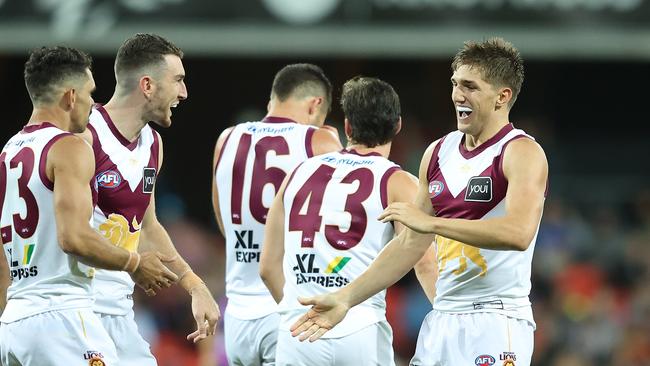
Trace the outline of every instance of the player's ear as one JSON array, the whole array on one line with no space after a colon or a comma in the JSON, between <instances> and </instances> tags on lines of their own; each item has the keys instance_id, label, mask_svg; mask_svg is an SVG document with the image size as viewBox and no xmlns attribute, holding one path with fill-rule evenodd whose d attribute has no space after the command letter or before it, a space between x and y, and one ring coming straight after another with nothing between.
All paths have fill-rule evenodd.
<instances>
[{"instance_id":1,"label":"player's ear","mask_svg":"<svg viewBox=\"0 0 650 366\"><path fill-rule=\"evenodd\" d=\"M147 75L143 75L139 80L139 87L141 91L144 95L146 99L150 99L151 95L152 95L155 88L153 81L153 79L149 76Z\"/></svg>"},{"instance_id":2,"label":"player's ear","mask_svg":"<svg viewBox=\"0 0 650 366\"><path fill-rule=\"evenodd\" d=\"M73 109L76 101L76 91L74 88L70 88L65 91L61 99L61 108L66 111L69 111Z\"/></svg>"},{"instance_id":3,"label":"player's ear","mask_svg":"<svg viewBox=\"0 0 650 366\"><path fill-rule=\"evenodd\" d=\"M402 125L402 119L400 115L396 128L395 135L396 135L401 131Z\"/></svg>"},{"instance_id":4,"label":"player's ear","mask_svg":"<svg viewBox=\"0 0 650 366\"><path fill-rule=\"evenodd\" d=\"M495 109L499 109L508 106L508 104L512 98L512 89L508 88L502 88L499 92L498 97L496 103Z\"/></svg>"},{"instance_id":5,"label":"player's ear","mask_svg":"<svg viewBox=\"0 0 650 366\"><path fill-rule=\"evenodd\" d=\"M311 97L308 102L309 111L309 115L316 115L320 114L321 110L321 108L323 105L323 97Z\"/></svg>"},{"instance_id":6,"label":"player's ear","mask_svg":"<svg viewBox=\"0 0 650 366\"><path fill-rule=\"evenodd\" d=\"M348 141L351 141L352 132L352 128L350 123L348 119L346 117L344 120L344 130L346 137Z\"/></svg>"}]
</instances>

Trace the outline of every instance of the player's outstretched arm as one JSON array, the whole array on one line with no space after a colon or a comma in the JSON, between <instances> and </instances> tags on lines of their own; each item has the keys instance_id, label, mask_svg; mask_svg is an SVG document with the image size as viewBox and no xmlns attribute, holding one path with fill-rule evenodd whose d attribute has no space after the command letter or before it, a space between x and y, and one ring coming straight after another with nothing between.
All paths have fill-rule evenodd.
<instances>
[{"instance_id":1,"label":"player's outstretched arm","mask_svg":"<svg viewBox=\"0 0 650 366\"><path fill-rule=\"evenodd\" d=\"M283 268L284 246L284 225L285 213L283 201L286 185L291 175L289 175L283 182L268 212L267 217L264 234L264 240L262 248L260 263L260 276L272 295L277 304L283 299L283 289L285 282Z\"/></svg>"},{"instance_id":2,"label":"player's outstretched arm","mask_svg":"<svg viewBox=\"0 0 650 366\"><path fill-rule=\"evenodd\" d=\"M190 295L192 299L192 312L198 329L186 337L196 343L197 342L216 332L216 325L221 316L220 310L208 288L200 277L194 273L188 263L180 256L167 232L157 218L155 211L155 192L152 192L149 205L144 215L140 237L141 245L139 249L160 252L165 256L165 263L170 270L178 276L178 282ZM163 151L162 140L159 136L160 145L159 152L159 171L162 166L163 158Z\"/></svg>"},{"instance_id":3,"label":"player's outstretched arm","mask_svg":"<svg viewBox=\"0 0 650 366\"><path fill-rule=\"evenodd\" d=\"M314 306L291 327L293 336L298 336L300 340L308 339L314 342L343 319L349 308L358 304L391 285L402 277L418 262L429 247L433 239L433 235L425 235L406 229L390 242L364 273L344 288L333 293L304 299L299 299L301 303ZM416 203L421 210L434 214L428 196L428 184L419 180L416 198ZM426 166L431 155L432 147L430 147L424 155L420 170L422 175L422 165L425 165L423 174L426 174Z\"/></svg>"},{"instance_id":4,"label":"player's outstretched arm","mask_svg":"<svg viewBox=\"0 0 650 366\"><path fill-rule=\"evenodd\" d=\"M542 213L547 182L548 166L544 152L536 142L527 138L519 138L509 143L505 148L503 162L503 170L508 183L505 201L505 216L481 220L472 220L429 217L413 205L405 203L391 204L379 218L383 221L398 221L419 232L436 234L481 248L497 250L526 250L535 235Z\"/></svg>"},{"instance_id":5,"label":"player's outstretched arm","mask_svg":"<svg viewBox=\"0 0 650 366\"><path fill-rule=\"evenodd\" d=\"M90 182L94 174L95 165L93 153L89 145L80 138L75 136L67 136L61 138L53 144L47 156L46 169L46 175L53 183L55 216L58 241L63 251L78 258L83 263L96 267L114 270L124 270L134 275L140 275L150 282L164 285L174 281L178 278L161 264L155 266L146 258L111 244L90 226L89 221L93 210ZM144 268L153 268L144 274Z\"/></svg>"},{"instance_id":6,"label":"player's outstretched arm","mask_svg":"<svg viewBox=\"0 0 650 366\"><path fill-rule=\"evenodd\" d=\"M388 203L401 202L405 202L410 203L415 201L418 190L418 178L404 171L398 171L391 176L388 182ZM432 245L422 257L414 266L415 274L429 301L433 303L435 292L435 285L437 278L437 266L435 252ZM395 232L398 234L406 227L401 223L395 220Z\"/></svg>"},{"instance_id":7,"label":"player's outstretched arm","mask_svg":"<svg viewBox=\"0 0 650 366\"><path fill-rule=\"evenodd\" d=\"M414 267L416 277L429 301L432 305L434 302L436 291L436 283L438 276L438 270L436 252L433 243L432 243L423 256Z\"/></svg>"}]
</instances>

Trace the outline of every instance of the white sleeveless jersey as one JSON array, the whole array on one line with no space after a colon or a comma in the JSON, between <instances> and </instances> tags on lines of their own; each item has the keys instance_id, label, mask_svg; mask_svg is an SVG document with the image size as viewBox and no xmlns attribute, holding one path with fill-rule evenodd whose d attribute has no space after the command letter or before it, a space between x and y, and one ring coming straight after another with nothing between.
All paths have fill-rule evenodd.
<instances>
[{"instance_id":1,"label":"white sleeveless jersey","mask_svg":"<svg viewBox=\"0 0 650 366\"><path fill-rule=\"evenodd\" d=\"M228 298L227 310L231 316L240 319L256 319L275 312L276 304L259 275L259 263L267 212L283 180L297 165L313 155L311 139L316 128L311 126L303 125L287 119L272 117L267 117L259 122L247 122L235 126L222 147L216 170L216 183L219 196L219 206L226 236L226 294Z\"/></svg>"},{"instance_id":2,"label":"white sleeveless jersey","mask_svg":"<svg viewBox=\"0 0 650 366\"><path fill-rule=\"evenodd\" d=\"M5 255L10 269L11 283L7 291L8 302L0 320L6 323L44 312L74 308L88 308L92 306L91 280L94 270L77 261L74 257L64 253L57 240L57 232L54 214L53 182L46 176L46 160L49 149L58 139L71 134L47 122L37 125L27 126L7 142L0 155L0 232Z\"/></svg>"},{"instance_id":3,"label":"white sleeveless jersey","mask_svg":"<svg viewBox=\"0 0 650 366\"><path fill-rule=\"evenodd\" d=\"M537 233L526 251L513 251L481 249L441 236L435 236L439 272L433 309L446 312L498 312L534 323L529 298L532 259ZM438 217L477 220L505 216L505 199L508 183L502 170L503 151L507 144L516 138L533 138L508 124L493 137L472 151L466 150L463 143L464 134L457 130L443 137L434 149L428 169L429 192L432 205Z\"/></svg>"},{"instance_id":4,"label":"white sleeveless jersey","mask_svg":"<svg viewBox=\"0 0 650 366\"><path fill-rule=\"evenodd\" d=\"M93 227L113 244L133 252L137 252L142 221L150 201L158 171L159 141L158 134L147 125L141 130L139 138L132 143L120 134L103 106L97 105L92 110L88 127L93 137L93 148L96 164L95 174L98 196L97 204L93 214ZM95 301L94 312L115 315L126 315L133 306L132 296L134 283L126 271L97 270L94 283Z\"/></svg>"},{"instance_id":5,"label":"white sleeveless jersey","mask_svg":"<svg viewBox=\"0 0 650 366\"><path fill-rule=\"evenodd\" d=\"M279 306L281 317L280 329L288 330L291 324L308 309L297 302L298 297L308 297L337 290L354 280L366 270L384 247L394 236L393 226L389 223L383 223L377 220L387 205L388 191L387 187L388 179L400 167L376 153L361 156L353 150L344 150L309 159L296 169L287 185L283 198L285 217L283 272L285 277L284 296ZM385 290L352 308L341 323L327 333L324 338L336 338L348 335L376 322L385 320Z\"/></svg>"}]
</instances>

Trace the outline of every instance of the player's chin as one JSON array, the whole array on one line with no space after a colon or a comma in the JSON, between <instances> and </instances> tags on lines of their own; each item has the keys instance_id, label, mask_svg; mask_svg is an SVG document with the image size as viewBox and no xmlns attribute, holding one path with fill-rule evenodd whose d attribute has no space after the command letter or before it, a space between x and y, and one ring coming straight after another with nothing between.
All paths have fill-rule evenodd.
<instances>
[{"instance_id":1,"label":"player's chin","mask_svg":"<svg viewBox=\"0 0 650 366\"><path fill-rule=\"evenodd\" d=\"M161 127L166 128L170 127L172 124L171 118L170 116L166 116L163 118L161 118L154 121L155 124Z\"/></svg>"}]
</instances>

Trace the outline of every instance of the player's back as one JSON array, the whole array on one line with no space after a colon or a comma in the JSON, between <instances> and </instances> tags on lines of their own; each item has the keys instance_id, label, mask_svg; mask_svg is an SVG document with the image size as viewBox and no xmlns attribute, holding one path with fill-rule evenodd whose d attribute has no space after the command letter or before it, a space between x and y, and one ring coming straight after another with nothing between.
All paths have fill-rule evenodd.
<instances>
[{"instance_id":1,"label":"player's back","mask_svg":"<svg viewBox=\"0 0 650 366\"><path fill-rule=\"evenodd\" d=\"M400 169L396 164L376 153L362 155L353 150L345 150L312 158L300 165L294 172L285 189L283 200L285 213L283 270L285 279L284 296L279 307L282 314L281 328L286 330L296 317L304 312L304 307L297 302L297 297L308 297L336 290L346 285L362 274L394 235L391 223L382 223L376 219L388 204L388 178ZM345 320L329 332L326 337L338 337L352 333L364 327L385 319L385 290L352 309Z\"/></svg>"},{"instance_id":2,"label":"player's back","mask_svg":"<svg viewBox=\"0 0 650 366\"><path fill-rule=\"evenodd\" d=\"M272 313L277 305L259 276L259 263L266 215L275 195L286 176L300 163L312 156L312 137L317 128L300 124L288 119L267 117L263 121L242 123L233 128L223 146L217 163L215 180L219 197L219 208L224 227L226 242L226 293L229 301L228 313L240 319L255 319Z\"/></svg>"},{"instance_id":3,"label":"player's back","mask_svg":"<svg viewBox=\"0 0 650 366\"><path fill-rule=\"evenodd\" d=\"M72 135L47 122L37 125L27 126L7 142L0 155L0 229L4 253L10 268L11 283L7 291L8 303L2 315L2 322L10 322L43 312L75 308L89 308L92 304L91 289L90 285L94 270L81 263L74 257L64 253L57 240L57 231L54 213L54 183L47 177L46 170L47 155L52 145L60 138Z\"/></svg>"},{"instance_id":4,"label":"player's back","mask_svg":"<svg viewBox=\"0 0 650 366\"><path fill-rule=\"evenodd\" d=\"M533 323L528 296L530 289L530 274L535 238L525 251L510 251L482 249L437 235L435 240L439 271L434 309L453 312L493 311L528 320ZM508 184L502 169L503 152L510 141L520 138L532 138L521 131L509 124L493 137L471 152L463 147L463 132L455 131L445 136L434 150L428 172L430 199L438 217L477 220L503 216L505 212L505 196Z\"/></svg>"},{"instance_id":5,"label":"player's back","mask_svg":"<svg viewBox=\"0 0 650 366\"><path fill-rule=\"evenodd\" d=\"M149 204L158 170L159 148L158 135L147 124L142 130L137 140L130 142L120 134L111 118L101 105L95 105L89 119L88 129L93 137L93 149L96 161L95 176L98 195L97 204L93 213L93 227L113 244L133 252L137 252L142 221ZM133 302L132 297L134 283L129 274L123 271L115 271L99 269L97 273L94 285L96 300L94 307L95 311L103 314L124 315L132 309Z\"/></svg>"}]
</instances>

